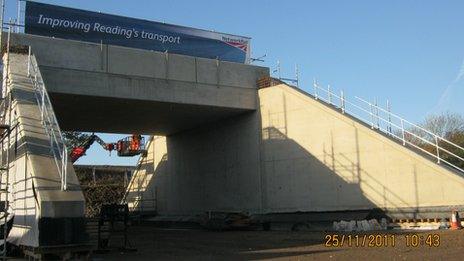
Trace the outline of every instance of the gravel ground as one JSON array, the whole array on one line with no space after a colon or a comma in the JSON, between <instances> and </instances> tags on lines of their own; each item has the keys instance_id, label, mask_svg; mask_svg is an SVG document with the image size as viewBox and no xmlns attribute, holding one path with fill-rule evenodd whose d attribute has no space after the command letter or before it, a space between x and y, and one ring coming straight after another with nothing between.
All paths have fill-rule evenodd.
<instances>
[{"instance_id":1,"label":"gravel ground","mask_svg":"<svg viewBox=\"0 0 464 261\"><path fill-rule=\"evenodd\" d=\"M186 229L163 229L148 225L130 227L130 242L137 248L137 252L130 252L122 253L116 249L104 254L94 254L92 260L254 260L269 259L292 260L427 260L462 260L464 243L464 230L454 231L448 230L426 231L392 231L370 232L359 235L356 247L355 233L348 234L339 234L341 243L341 236L344 235L344 246L338 247L334 240L330 241L329 247L325 246L327 233L302 231L297 232L283 231L230 231L220 232ZM369 235L379 235L384 239L383 234L387 236L389 246L384 246L386 241L380 239L377 246L369 246ZM413 236L417 239L418 246L407 246L408 242L413 245ZM428 246L427 242L437 245L439 236L439 246ZM391 246L392 238L395 237L395 246ZM435 235L432 240L427 241L429 235ZM351 235L351 246L348 246L349 237ZM112 240L113 245L118 244L117 240ZM366 239L362 247L364 235L366 235Z\"/></svg>"}]
</instances>

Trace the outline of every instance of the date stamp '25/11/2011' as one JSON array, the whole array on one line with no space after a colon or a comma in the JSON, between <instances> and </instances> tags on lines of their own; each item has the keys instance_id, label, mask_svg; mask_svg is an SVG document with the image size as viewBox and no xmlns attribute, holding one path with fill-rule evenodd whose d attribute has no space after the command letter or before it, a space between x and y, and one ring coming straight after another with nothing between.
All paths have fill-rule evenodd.
<instances>
[{"instance_id":1,"label":"date stamp '25/11/2011'","mask_svg":"<svg viewBox=\"0 0 464 261\"><path fill-rule=\"evenodd\" d=\"M401 240L402 244L403 243L408 247L417 247L421 246L436 247L440 247L440 235L436 234L362 234L358 235L344 234L329 234L325 236L325 246L328 247L395 247L398 243L398 237L403 237L405 241Z\"/></svg>"}]
</instances>

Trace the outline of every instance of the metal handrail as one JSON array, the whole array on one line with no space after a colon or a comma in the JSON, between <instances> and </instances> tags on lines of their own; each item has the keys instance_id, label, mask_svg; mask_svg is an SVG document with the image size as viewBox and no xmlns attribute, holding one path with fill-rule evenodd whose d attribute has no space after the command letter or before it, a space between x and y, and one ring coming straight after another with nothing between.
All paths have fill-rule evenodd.
<instances>
[{"instance_id":1,"label":"metal handrail","mask_svg":"<svg viewBox=\"0 0 464 261\"><path fill-rule=\"evenodd\" d=\"M387 101L387 109L380 107L376 102L372 103L356 96L354 97L362 103L357 104L346 99L342 90L339 95L331 91L330 84L327 88L322 88L315 80L313 84L314 96L315 100L321 100L340 109L342 113L346 113L354 117L371 126L372 129L376 129L392 137L401 141L404 146L408 144L430 156L436 159L438 164L442 162L464 173L464 169L443 158L443 154L449 155L456 160L464 162L464 158L439 145L444 142L456 150L464 152L463 147L448 140L424 128L405 119L398 115L391 112ZM429 151L411 141L411 139L415 139L423 144L427 144L435 148L435 154ZM399 132L392 131L392 127L396 128ZM359 112L367 115L365 117L359 115ZM405 127L412 127L412 130ZM414 133L414 129L419 131ZM386 117L382 117L383 113ZM338 100L338 103L333 100Z\"/></svg>"},{"instance_id":2,"label":"metal handrail","mask_svg":"<svg viewBox=\"0 0 464 261\"><path fill-rule=\"evenodd\" d=\"M49 136L51 148L54 158L61 180L61 190L67 190L67 175L68 153L65 141L58 123L58 121L54 112L53 107L38 67L37 61L35 57L31 52L31 48L29 47L28 61L27 65L28 75L33 85L41 114L41 119L48 137Z\"/></svg>"},{"instance_id":3,"label":"metal handrail","mask_svg":"<svg viewBox=\"0 0 464 261\"><path fill-rule=\"evenodd\" d=\"M464 148L430 131L418 125L406 120L403 118L380 107L378 107L378 109L386 113L388 113L392 116L398 119L402 120L413 127L422 131L445 142L446 142L454 147L464 151ZM367 104L371 104L371 103L357 96L355 96L355 98Z\"/></svg>"}]
</instances>

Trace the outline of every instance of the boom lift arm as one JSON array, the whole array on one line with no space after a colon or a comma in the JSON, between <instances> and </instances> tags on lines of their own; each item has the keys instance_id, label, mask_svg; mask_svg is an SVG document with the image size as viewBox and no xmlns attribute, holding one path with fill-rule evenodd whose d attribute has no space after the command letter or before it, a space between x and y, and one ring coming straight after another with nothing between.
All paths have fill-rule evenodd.
<instances>
[{"instance_id":1,"label":"boom lift arm","mask_svg":"<svg viewBox=\"0 0 464 261\"><path fill-rule=\"evenodd\" d=\"M115 143L105 143L101 138L94 134L93 133L90 137L81 144L71 150L70 155L71 160L73 163L79 159L80 157L84 156L86 152L95 141L100 145L106 150L110 152L113 150L117 151L118 156L124 157L133 156L141 154L144 156L146 155L146 151L145 146L144 137L138 134L133 134L133 135L120 140Z\"/></svg>"}]
</instances>

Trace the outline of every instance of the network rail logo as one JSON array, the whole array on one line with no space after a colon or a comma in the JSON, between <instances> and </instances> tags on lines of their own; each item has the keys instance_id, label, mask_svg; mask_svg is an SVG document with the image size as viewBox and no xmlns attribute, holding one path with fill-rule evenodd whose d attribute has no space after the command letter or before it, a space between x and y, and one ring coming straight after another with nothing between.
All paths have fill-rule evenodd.
<instances>
[{"instance_id":1,"label":"network rail logo","mask_svg":"<svg viewBox=\"0 0 464 261\"><path fill-rule=\"evenodd\" d=\"M222 41L230 45L242 50L242 51L247 52L248 48L248 41L243 39L226 37L227 36L222 36Z\"/></svg>"}]
</instances>

